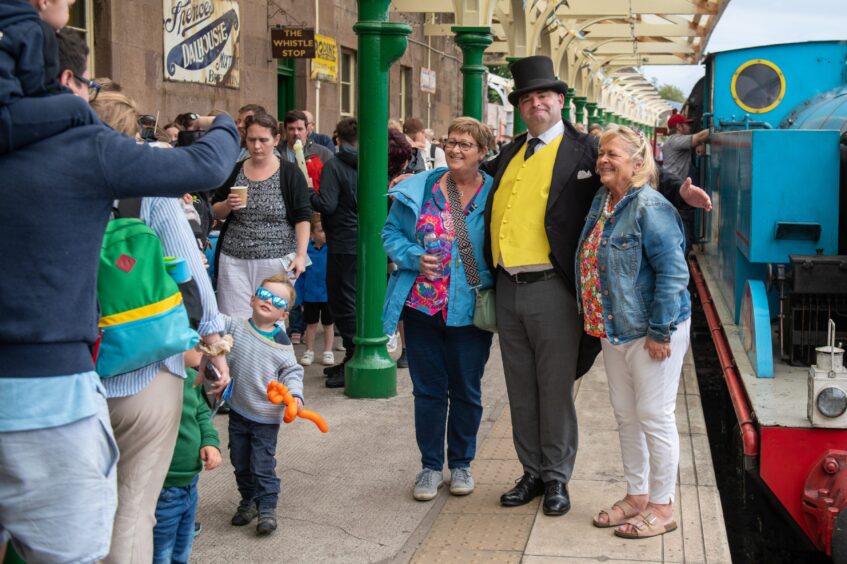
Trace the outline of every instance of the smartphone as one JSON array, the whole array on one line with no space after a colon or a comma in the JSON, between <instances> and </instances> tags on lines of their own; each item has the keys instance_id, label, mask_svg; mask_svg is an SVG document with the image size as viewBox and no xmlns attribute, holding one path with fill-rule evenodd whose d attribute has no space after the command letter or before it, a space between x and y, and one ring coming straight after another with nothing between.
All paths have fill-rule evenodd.
<instances>
[{"instance_id":1,"label":"smartphone","mask_svg":"<svg viewBox=\"0 0 847 564\"><path fill-rule=\"evenodd\" d=\"M207 363L205 376L207 380L212 381L218 381L221 379L221 375L217 368L211 363L211 362Z\"/></svg>"}]
</instances>

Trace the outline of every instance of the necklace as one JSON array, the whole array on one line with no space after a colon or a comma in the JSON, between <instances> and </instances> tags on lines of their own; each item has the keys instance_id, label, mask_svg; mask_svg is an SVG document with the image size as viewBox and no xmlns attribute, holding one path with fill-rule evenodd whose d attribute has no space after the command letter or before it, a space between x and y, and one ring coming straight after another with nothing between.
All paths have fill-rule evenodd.
<instances>
[{"instance_id":1,"label":"necklace","mask_svg":"<svg viewBox=\"0 0 847 564\"><path fill-rule=\"evenodd\" d=\"M464 191L459 189L451 173L448 172L446 175L446 181L448 190L455 189L458 193L460 197L464 197ZM477 173L474 178L474 183L476 183L476 179L479 177L479 173Z\"/></svg>"},{"instance_id":2,"label":"necklace","mask_svg":"<svg viewBox=\"0 0 847 564\"><path fill-rule=\"evenodd\" d=\"M614 206L611 205L611 194L608 190L602 203L602 212L604 216L608 218L614 214Z\"/></svg>"}]
</instances>

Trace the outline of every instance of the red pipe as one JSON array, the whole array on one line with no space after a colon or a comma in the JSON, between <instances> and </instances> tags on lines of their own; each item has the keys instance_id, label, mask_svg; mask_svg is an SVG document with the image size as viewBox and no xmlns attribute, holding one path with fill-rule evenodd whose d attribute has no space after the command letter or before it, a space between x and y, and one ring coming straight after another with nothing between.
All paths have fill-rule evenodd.
<instances>
[{"instance_id":1,"label":"red pipe","mask_svg":"<svg viewBox=\"0 0 847 564\"><path fill-rule=\"evenodd\" d=\"M717 353L730 397L740 428L744 456L751 457L757 457L759 448L759 436L752 419L749 399L738 374L728 341L719 318L715 304L706 285L698 263L694 257L689 257L688 261L691 275L695 283Z\"/></svg>"}]
</instances>

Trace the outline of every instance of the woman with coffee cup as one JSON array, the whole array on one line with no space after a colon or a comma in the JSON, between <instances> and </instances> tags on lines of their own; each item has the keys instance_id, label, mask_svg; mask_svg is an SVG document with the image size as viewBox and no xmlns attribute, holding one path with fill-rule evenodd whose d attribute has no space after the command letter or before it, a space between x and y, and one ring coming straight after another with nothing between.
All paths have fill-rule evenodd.
<instances>
[{"instance_id":1,"label":"woman with coffee cup","mask_svg":"<svg viewBox=\"0 0 847 564\"><path fill-rule=\"evenodd\" d=\"M236 318L248 318L251 314L249 299L262 280L277 273L289 270L294 278L304 271L310 234L311 209L308 188L304 177L296 165L280 160L273 152L280 139L277 119L264 113L258 113L245 119L247 149L251 156L236 166L227 182L214 194L212 212L217 219L226 221L219 236L216 261L218 300L220 311ZM292 253L297 254L291 265L286 269L282 258Z\"/></svg>"}]
</instances>

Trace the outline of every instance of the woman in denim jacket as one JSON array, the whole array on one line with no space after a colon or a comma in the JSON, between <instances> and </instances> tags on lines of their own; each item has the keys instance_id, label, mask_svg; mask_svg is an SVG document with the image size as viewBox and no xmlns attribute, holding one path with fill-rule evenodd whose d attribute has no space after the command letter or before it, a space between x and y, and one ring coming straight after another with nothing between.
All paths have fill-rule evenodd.
<instances>
[{"instance_id":1,"label":"woman in denim jacket","mask_svg":"<svg viewBox=\"0 0 847 564\"><path fill-rule=\"evenodd\" d=\"M675 530L672 507L679 456L679 441L674 412L682 362L687 349L690 321L690 298L687 290L688 270L685 262L683 225L677 211L653 186L656 181L656 167L647 141L625 126L602 134L596 169L604 186L596 195L583 229L576 257L581 311L586 332L601 338L610 396L618 426L624 470L628 486L626 496L594 517L595 527L616 527L615 534L625 538L644 538Z\"/></svg>"},{"instance_id":2,"label":"woman in denim jacket","mask_svg":"<svg viewBox=\"0 0 847 564\"><path fill-rule=\"evenodd\" d=\"M420 173L394 186L388 194L394 198L382 236L385 250L398 269L392 273L388 285L383 316L384 334L393 335L400 318L404 322L407 353L414 394L416 438L422 458L422 470L416 477L413 495L419 501L432 500L443 483L445 429L447 436L447 459L451 474L450 492L455 495L470 495L474 487L469 466L475 455L477 433L482 415L481 380L489 354L493 334L473 326L475 291L468 285L450 212L450 191L457 189L482 287L493 287L493 280L484 258L484 208L492 183L492 178L478 170L491 141L491 134L485 126L473 118L459 117L451 124L445 146L448 167ZM425 253L424 237L433 240Z\"/></svg>"}]
</instances>

